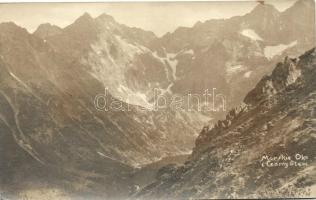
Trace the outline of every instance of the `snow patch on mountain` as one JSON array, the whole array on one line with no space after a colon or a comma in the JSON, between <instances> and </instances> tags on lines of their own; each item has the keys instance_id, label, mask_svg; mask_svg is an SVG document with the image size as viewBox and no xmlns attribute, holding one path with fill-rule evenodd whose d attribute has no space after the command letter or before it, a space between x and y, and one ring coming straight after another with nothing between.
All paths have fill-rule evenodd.
<instances>
[{"instance_id":1,"label":"snow patch on mountain","mask_svg":"<svg viewBox=\"0 0 316 200\"><path fill-rule=\"evenodd\" d=\"M227 64L226 65L226 72L228 76L231 76L240 72L245 71L246 67L244 65L240 64L235 65Z\"/></svg>"},{"instance_id":2,"label":"snow patch on mountain","mask_svg":"<svg viewBox=\"0 0 316 200\"><path fill-rule=\"evenodd\" d=\"M111 36L105 34L100 37L100 40L92 45L91 46L92 51L88 53L88 57L83 59L82 62L91 66L90 74L104 84L104 87L116 98L130 104L135 105L141 106L148 109L152 109L152 105L147 101L147 97L144 93L140 91L136 91L131 88L129 88L126 80L125 73L130 67L129 63L133 61L136 55L148 53L150 51L146 48L136 43L129 43L128 41L117 35Z\"/></svg>"},{"instance_id":3,"label":"snow patch on mountain","mask_svg":"<svg viewBox=\"0 0 316 200\"><path fill-rule=\"evenodd\" d=\"M177 80L176 73L176 69L178 64L178 60L176 59L176 55L178 54L167 53L167 61L170 66L171 67L173 80Z\"/></svg>"},{"instance_id":4,"label":"snow patch on mountain","mask_svg":"<svg viewBox=\"0 0 316 200\"><path fill-rule=\"evenodd\" d=\"M167 87L166 89L161 88L159 89L162 95L168 94L172 94L171 88L174 84L175 83L170 83Z\"/></svg>"},{"instance_id":5,"label":"snow patch on mountain","mask_svg":"<svg viewBox=\"0 0 316 200\"><path fill-rule=\"evenodd\" d=\"M144 47L140 45L136 44L132 44L124 40L121 36L115 35L116 40L121 48L123 52L124 53L131 57L129 58L135 58L133 57L137 54L140 54L145 52L148 51L147 48Z\"/></svg>"},{"instance_id":6,"label":"snow patch on mountain","mask_svg":"<svg viewBox=\"0 0 316 200\"><path fill-rule=\"evenodd\" d=\"M231 81L233 77L244 71L246 71L247 67L241 64L239 64L228 62L225 64L226 75L226 79L229 83Z\"/></svg>"},{"instance_id":7,"label":"snow patch on mountain","mask_svg":"<svg viewBox=\"0 0 316 200\"><path fill-rule=\"evenodd\" d=\"M285 52L285 50L295 46L296 44L297 46L297 40L292 42L291 43L286 45L287 44L281 44L273 46L266 46L264 49L264 54L268 59L272 59L274 57L278 55L281 55L284 50Z\"/></svg>"},{"instance_id":8,"label":"snow patch on mountain","mask_svg":"<svg viewBox=\"0 0 316 200\"><path fill-rule=\"evenodd\" d=\"M165 61L164 63L165 59L164 58L159 56L157 51L153 52L152 51L152 55L162 63L165 64Z\"/></svg>"},{"instance_id":9,"label":"snow patch on mountain","mask_svg":"<svg viewBox=\"0 0 316 200\"><path fill-rule=\"evenodd\" d=\"M245 29L241 31L241 33L242 35L247 37L253 40L257 41L261 41L263 40L254 30L250 29Z\"/></svg>"},{"instance_id":10,"label":"snow patch on mountain","mask_svg":"<svg viewBox=\"0 0 316 200\"><path fill-rule=\"evenodd\" d=\"M254 71L249 71L245 73L244 72L244 77L247 78L249 78L253 72Z\"/></svg>"},{"instance_id":11,"label":"snow patch on mountain","mask_svg":"<svg viewBox=\"0 0 316 200\"><path fill-rule=\"evenodd\" d=\"M30 91L32 90L30 89L29 88L21 79L20 79L13 73L10 71L9 70L9 74L18 82Z\"/></svg>"},{"instance_id":12,"label":"snow patch on mountain","mask_svg":"<svg viewBox=\"0 0 316 200\"><path fill-rule=\"evenodd\" d=\"M18 77L13 73L10 71L9 70L9 74L19 83L31 94L40 101L42 101L42 99L37 95L36 95L30 87Z\"/></svg>"},{"instance_id":13,"label":"snow patch on mountain","mask_svg":"<svg viewBox=\"0 0 316 200\"><path fill-rule=\"evenodd\" d=\"M190 49L186 49L188 50L183 50L178 53L180 54L185 54L194 55L194 50Z\"/></svg>"},{"instance_id":14,"label":"snow patch on mountain","mask_svg":"<svg viewBox=\"0 0 316 200\"><path fill-rule=\"evenodd\" d=\"M118 100L121 100L129 104L141 106L150 110L152 110L153 106L147 99L147 98L146 94L139 92L140 91L135 92L130 89L127 87L121 84L120 84L118 88L118 92L119 92L117 96L121 99Z\"/></svg>"},{"instance_id":15,"label":"snow patch on mountain","mask_svg":"<svg viewBox=\"0 0 316 200\"><path fill-rule=\"evenodd\" d=\"M103 157L116 161L118 160L112 158L108 156L107 156L101 152L98 152L96 153L102 157Z\"/></svg>"},{"instance_id":16,"label":"snow patch on mountain","mask_svg":"<svg viewBox=\"0 0 316 200\"><path fill-rule=\"evenodd\" d=\"M178 64L178 60L176 58L177 54L175 53L166 53L166 56L164 57L160 57L157 52L153 52L152 55L162 63L164 64L165 68L166 75L169 81L170 80L171 82L171 77L175 80L177 79L176 74L176 68ZM171 70L171 76L169 73L168 65L170 66Z\"/></svg>"},{"instance_id":17,"label":"snow patch on mountain","mask_svg":"<svg viewBox=\"0 0 316 200\"><path fill-rule=\"evenodd\" d=\"M234 65L232 66L226 65L226 72L229 74L233 74L244 70L246 68L242 65Z\"/></svg>"}]
</instances>

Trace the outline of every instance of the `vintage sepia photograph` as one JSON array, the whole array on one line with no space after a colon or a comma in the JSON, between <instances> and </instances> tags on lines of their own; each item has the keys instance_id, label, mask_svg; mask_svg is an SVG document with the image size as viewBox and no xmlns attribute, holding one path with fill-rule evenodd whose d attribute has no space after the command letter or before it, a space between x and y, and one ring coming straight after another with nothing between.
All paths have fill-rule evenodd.
<instances>
[{"instance_id":1,"label":"vintage sepia photograph","mask_svg":"<svg viewBox=\"0 0 316 200\"><path fill-rule=\"evenodd\" d=\"M316 198L316 47L315 0L246 0L234 1L141 1L67 2L0 2L0 200L184 200L215 199L283 199Z\"/></svg>"}]
</instances>

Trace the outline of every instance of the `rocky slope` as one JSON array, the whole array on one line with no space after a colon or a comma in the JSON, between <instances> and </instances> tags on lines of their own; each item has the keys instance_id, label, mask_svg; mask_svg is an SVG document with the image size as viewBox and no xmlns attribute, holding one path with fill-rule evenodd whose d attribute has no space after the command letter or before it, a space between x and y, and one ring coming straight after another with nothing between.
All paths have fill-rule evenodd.
<instances>
[{"instance_id":1,"label":"rocky slope","mask_svg":"<svg viewBox=\"0 0 316 200\"><path fill-rule=\"evenodd\" d=\"M234 198L258 198L311 197L315 196L316 174L315 175L316 119L315 111L316 101L316 83L315 79L316 71L316 52L314 48L296 59L285 58L284 62L277 65L272 74L261 79L255 88L249 92L241 106L230 111L225 120L220 121L211 129L204 128L196 141L196 145L192 154L188 161L181 167L171 167L162 173L158 180L144 189L136 195L140 199L177 199Z\"/></svg>"}]
</instances>

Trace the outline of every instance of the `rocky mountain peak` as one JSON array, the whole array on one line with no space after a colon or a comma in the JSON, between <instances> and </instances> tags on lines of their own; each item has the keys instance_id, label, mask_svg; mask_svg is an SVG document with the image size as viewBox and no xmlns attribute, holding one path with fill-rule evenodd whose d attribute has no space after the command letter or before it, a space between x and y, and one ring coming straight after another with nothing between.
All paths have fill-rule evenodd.
<instances>
[{"instance_id":1,"label":"rocky mountain peak","mask_svg":"<svg viewBox=\"0 0 316 200\"><path fill-rule=\"evenodd\" d=\"M67 27L78 27L76 26L86 27L90 26L94 23L94 19L92 17L89 13L85 12L84 14L79 17L79 18L75 20L75 22L69 26Z\"/></svg>"},{"instance_id":2,"label":"rocky mountain peak","mask_svg":"<svg viewBox=\"0 0 316 200\"><path fill-rule=\"evenodd\" d=\"M26 29L19 26L12 22L2 22L4 23L0 23L0 28L1 32L5 33L6 32L14 33L17 32L23 32L27 34L27 30Z\"/></svg>"},{"instance_id":3,"label":"rocky mountain peak","mask_svg":"<svg viewBox=\"0 0 316 200\"><path fill-rule=\"evenodd\" d=\"M292 7L288 8L290 9L305 8L312 8L314 4L314 1L312 0L297 0Z\"/></svg>"},{"instance_id":4,"label":"rocky mountain peak","mask_svg":"<svg viewBox=\"0 0 316 200\"><path fill-rule=\"evenodd\" d=\"M74 23L66 27L64 30L66 32L70 35L75 35L81 37L84 39L90 38L96 34L97 30L97 29L94 18L93 19L89 13L85 13L77 19Z\"/></svg>"},{"instance_id":5,"label":"rocky mountain peak","mask_svg":"<svg viewBox=\"0 0 316 200\"><path fill-rule=\"evenodd\" d=\"M49 23L43 23L45 24L41 24L36 30L33 34L44 39L45 38L49 36L56 35L56 34L60 34L62 31L63 30L59 27L55 25L53 25Z\"/></svg>"},{"instance_id":6,"label":"rocky mountain peak","mask_svg":"<svg viewBox=\"0 0 316 200\"><path fill-rule=\"evenodd\" d=\"M79 17L76 21L89 21L93 20L92 16L87 12L84 13L84 14Z\"/></svg>"},{"instance_id":7,"label":"rocky mountain peak","mask_svg":"<svg viewBox=\"0 0 316 200\"><path fill-rule=\"evenodd\" d=\"M19 26L12 22L7 22L3 23L0 23L0 42L2 46L6 46L6 44L12 44L19 45L19 42L25 43L30 39L29 36L30 35L26 29ZM5 49L9 51L15 51L12 49Z\"/></svg>"},{"instance_id":8,"label":"rocky mountain peak","mask_svg":"<svg viewBox=\"0 0 316 200\"><path fill-rule=\"evenodd\" d=\"M111 16L105 13L104 13L100 15L96 18L102 20L106 22L115 22L115 19Z\"/></svg>"},{"instance_id":9,"label":"rocky mountain peak","mask_svg":"<svg viewBox=\"0 0 316 200\"><path fill-rule=\"evenodd\" d=\"M269 4L258 4L250 13L250 15L255 15L259 16L259 15L263 16L264 15L275 15L280 13L273 5Z\"/></svg>"},{"instance_id":10,"label":"rocky mountain peak","mask_svg":"<svg viewBox=\"0 0 316 200\"><path fill-rule=\"evenodd\" d=\"M302 56L298 59L293 59L286 57L283 63L278 63L276 67L270 76L266 76L262 78L253 90L249 92L249 94L245 97L244 101L246 104L255 105L259 103L270 96L275 94L285 89L289 86L295 83L299 78L305 80L304 71L306 71L306 67L302 68L302 62L306 62L306 55L311 55L308 57L315 57L315 50L313 49ZM305 63L304 67L305 66L311 66Z\"/></svg>"},{"instance_id":11,"label":"rocky mountain peak","mask_svg":"<svg viewBox=\"0 0 316 200\"><path fill-rule=\"evenodd\" d=\"M313 0L298 0L298 1L293 4L293 5L283 12L284 17L287 18L292 18L292 20L290 21L294 22L298 20L298 19L305 18L304 21L314 20L313 14L314 16L315 5ZM295 27L299 25L300 26L305 25L303 24L295 23ZM303 13L305 14L302 14Z\"/></svg>"}]
</instances>

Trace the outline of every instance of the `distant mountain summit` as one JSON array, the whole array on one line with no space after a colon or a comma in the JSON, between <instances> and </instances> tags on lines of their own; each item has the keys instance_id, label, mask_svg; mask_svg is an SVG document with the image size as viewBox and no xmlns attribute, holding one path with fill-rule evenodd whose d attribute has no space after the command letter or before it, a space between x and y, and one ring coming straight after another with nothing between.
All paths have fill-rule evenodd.
<instances>
[{"instance_id":1,"label":"distant mountain summit","mask_svg":"<svg viewBox=\"0 0 316 200\"><path fill-rule=\"evenodd\" d=\"M51 25L50 23L45 23L47 24L41 24L36 30L33 34L44 39L50 36L56 35L61 33L62 31L63 30L59 27L55 25Z\"/></svg>"}]
</instances>

